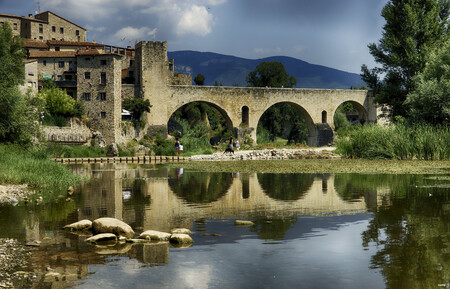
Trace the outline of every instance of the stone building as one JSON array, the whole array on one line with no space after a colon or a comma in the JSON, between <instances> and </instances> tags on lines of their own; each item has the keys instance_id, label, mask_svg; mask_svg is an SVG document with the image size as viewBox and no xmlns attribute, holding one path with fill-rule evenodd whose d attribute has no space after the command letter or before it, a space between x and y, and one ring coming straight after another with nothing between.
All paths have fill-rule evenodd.
<instances>
[{"instance_id":1,"label":"stone building","mask_svg":"<svg viewBox=\"0 0 450 289\"><path fill-rule=\"evenodd\" d=\"M5 14L0 14L0 23L5 22L9 23L12 29L14 34L26 39L31 39L44 41L51 40L60 40L67 41L86 42L86 29L50 11L46 11L35 15L29 14L28 17Z\"/></svg>"},{"instance_id":2,"label":"stone building","mask_svg":"<svg viewBox=\"0 0 450 289\"><path fill-rule=\"evenodd\" d=\"M121 73L122 68L121 63L121 55L112 53L106 54L101 54L87 50L77 55L77 94L76 99L83 101L86 109L87 116L91 121L94 128L102 133L103 137L108 144L115 142L119 139L120 131L122 98L121 91L121 84L122 80Z\"/></svg>"},{"instance_id":3,"label":"stone building","mask_svg":"<svg viewBox=\"0 0 450 289\"><path fill-rule=\"evenodd\" d=\"M16 16L7 14L0 14L0 25L3 25L3 23L8 23L12 29L13 35L21 36L21 17Z\"/></svg>"}]
</instances>

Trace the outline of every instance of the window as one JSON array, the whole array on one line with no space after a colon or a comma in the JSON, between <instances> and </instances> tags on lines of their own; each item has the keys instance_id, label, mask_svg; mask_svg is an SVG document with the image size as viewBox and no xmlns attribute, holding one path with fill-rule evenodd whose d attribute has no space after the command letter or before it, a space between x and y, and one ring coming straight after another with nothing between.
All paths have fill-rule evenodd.
<instances>
[{"instance_id":1,"label":"window","mask_svg":"<svg viewBox=\"0 0 450 289\"><path fill-rule=\"evenodd\" d=\"M60 27L60 33L63 34L64 34L64 28L62 27Z\"/></svg>"},{"instance_id":2,"label":"window","mask_svg":"<svg viewBox=\"0 0 450 289\"><path fill-rule=\"evenodd\" d=\"M71 81L72 79L72 75L67 75L65 76L66 80Z\"/></svg>"},{"instance_id":3,"label":"window","mask_svg":"<svg viewBox=\"0 0 450 289\"><path fill-rule=\"evenodd\" d=\"M106 118L106 112L101 112L101 118Z\"/></svg>"},{"instance_id":4,"label":"window","mask_svg":"<svg viewBox=\"0 0 450 289\"><path fill-rule=\"evenodd\" d=\"M76 30L76 36L79 36L80 32L79 34L79 30Z\"/></svg>"},{"instance_id":5,"label":"window","mask_svg":"<svg viewBox=\"0 0 450 289\"><path fill-rule=\"evenodd\" d=\"M90 79L90 72L85 72L85 79Z\"/></svg>"},{"instance_id":6,"label":"window","mask_svg":"<svg viewBox=\"0 0 450 289\"><path fill-rule=\"evenodd\" d=\"M243 106L242 109L242 125L247 126L249 125L249 110L248 106Z\"/></svg>"},{"instance_id":7,"label":"window","mask_svg":"<svg viewBox=\"0 0 450 289\"><path fill-rule=\"evenodd\" d=\"M55 47L55 51L60 51L60 47Z\"/></svg>"},{"instance_id":8,"label":"window","mask_svg":"<svg viewBox=\"0 0 450 289\"><path fill-rule=\"evenodd\" d=\"M63 80L63 76L62 75L58 75L57 77L58 81L62 81Z\"/></svg>"},{"instance_id":9,"label":"window","mask_svg":"<svg viewBox=\"0 0 450 289\"><path fill-rule=\"evenodd\" d=\"M102 85L106 85L106 72L101 72L101 79L100 84Z\"/></svg>"},{"instance_id":10,"label":"window","mask_svg":"<svg viewBox=\"0 0 450 289\"><path fill-rule=\"evenodd\" d=\"M83 95L83 99L86 101L90 101L91 99L91 93L84 93Z\"/></svg>"},{"instance_id":11,"label":"window","mask_svg":"<svg viewBox=\"0 0 450 289\"><path fill-rule=\"evenodd\" d=\"M106 65L107 64L106 60L101 60L101 65Z\"/></svg>"},{"instance_id":12,"label":"window","mask_svg":"<svg viewBox=\"0 0 450 289\"><path fill-rule=\"evenodd\" d=\"M327 113L328 112L324 111L322 113L322 123L327 123Z\"/></svg>"},{"instance_id":13,"label":"window","mask_svg":"<svg viewBox=\"0 0 450 289\"><path fill-rule=\"evenodd\" d=\"M58 64L59 69L60 68L64 68L64 61L59 61Z\"/></svg>"},{"instance_id":14,"label":"window","mask_svg":"<svg viewBox=\"0 0 450 289\"><path fill-rule=\"evenodd\" d=\"M43 66L46 66L47 64L46 60L43 60Z\"/></svg>"},{"instance_id":15,"label":"window","mask_svg":"<svg viewBox=\"0 0 450 289\"><path fill-rule=\"evenodd\" d=\"M54 26L52 26L52 32L56 32L56 27Z\"/></svg>"},{"instance_id":16,"label":"window","mask_svg":"<svg viewBox=\"0 0 450 289\"><path fill-rule=\"evenodd\" d=\"M39 40L43 40L43 36L39 36Z\"/></svg>"},{"instance_id":17,"label":"window","mask_svg":"<svg viewBox=\"0 0 450 289\"><path fill-rule=\"evenodd\" d=\"M18 30L18 25L19 24L15 23L13 25L13 30Z\"/></svg>"},{"instance_id":18,"label":"window","mask_svg":"<svg viewBox=\"0 0 450 289\"><path fill-rule=\"evenodd\" d=\"M99 92L99 99L103 101L106 100L106 93L105 92L101 92L100 94Z\"/></svg>"},{"instance_id":19,"label":"window","mask_svg":"<svg viewBox=\"0 0 450 289\"><path fill-rule=\"evenodd\" d=\"M39 24L39 33L41 33L42 35L43 31L43 25L41 24Z\"/></svg>"}]
</instances>

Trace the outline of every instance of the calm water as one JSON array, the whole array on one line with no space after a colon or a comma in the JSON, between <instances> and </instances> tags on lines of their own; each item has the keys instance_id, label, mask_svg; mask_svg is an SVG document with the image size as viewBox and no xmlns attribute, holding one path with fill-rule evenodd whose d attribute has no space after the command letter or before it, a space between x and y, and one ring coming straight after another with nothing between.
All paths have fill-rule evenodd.
<instances>
[{"instance_id":1,"label":"calm water","mask_svg":"<svg viewBox=\"0 0 450 289\"><path fill-rule=\"evenodd\" d=\"M71 286L78 288L366 288L450 288L450 176L334 174L261 174L201 173L180 168L170 169L156 165L98 164L71 166L71 169L92 179L91 183L77 189L72 202L61 201L39 206L0 207L0 238L14 238L24 242L40 240L42 246L32 249L33 270L38 273L38 288L61 288ZM186 227L193 231L194 244L189 247L177 248L166 243L132 244L127 243L114 246L92 246L83 241L86 237L63 231L62 226L83 219L93 220L104 216L118 218L131 225L137 233L147 230L169 231L173 228ZM234 226L235 219L252 220L256 225L249 227ZM48 267L61 274L59 278L44 278Z\"/></svg>"}]
</instances>

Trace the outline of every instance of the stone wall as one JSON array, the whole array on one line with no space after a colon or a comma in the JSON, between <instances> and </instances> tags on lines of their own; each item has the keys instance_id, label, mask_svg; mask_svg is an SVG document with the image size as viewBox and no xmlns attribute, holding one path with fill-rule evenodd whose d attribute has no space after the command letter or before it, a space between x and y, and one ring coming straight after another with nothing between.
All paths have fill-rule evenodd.
<instances>
[{"instance_id":1,"label":"stone wall","mask_svg":"<svg viewBox=\"0 0 450 289\"><path fill-rule=\"evenodd\" d=\"M42 126L42 130L45 140L51 142L55 143L68 144L79 144L83 145L86 144L90 144L91 136L92 136L91 132L89 128L75 121L70 121L71 125L68 127L46 126Z\"/></svg>"}]
</instances>

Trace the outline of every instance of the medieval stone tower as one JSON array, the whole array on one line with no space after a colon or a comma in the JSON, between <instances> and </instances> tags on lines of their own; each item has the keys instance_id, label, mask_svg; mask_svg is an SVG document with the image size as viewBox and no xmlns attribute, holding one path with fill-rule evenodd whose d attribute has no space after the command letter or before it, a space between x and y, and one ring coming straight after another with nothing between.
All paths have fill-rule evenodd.
<instances>
[{"instance_id":1,"label":"medieval stone tower","mask_svg":"<svg viewBox=\"0 0 450 289\"><path fill-rule=\"evenodd\" d=\"M168 87L173 76L173 72L171 69L171 64L168 59L167 54L167 42L139 42L136 46L135 54L136 68L136 83L141 91L137 94L145 99L149 99L152 106L152 113L146 114L148 124L150 124L149 129L149 134L157 133L165 138L167 135L167 107Z\"/></svg>"}]
</instances>

